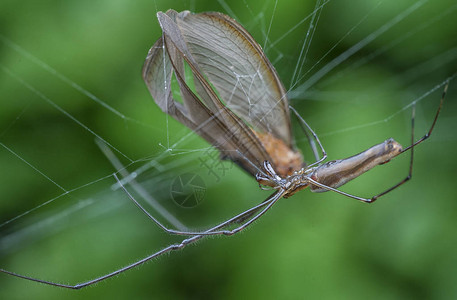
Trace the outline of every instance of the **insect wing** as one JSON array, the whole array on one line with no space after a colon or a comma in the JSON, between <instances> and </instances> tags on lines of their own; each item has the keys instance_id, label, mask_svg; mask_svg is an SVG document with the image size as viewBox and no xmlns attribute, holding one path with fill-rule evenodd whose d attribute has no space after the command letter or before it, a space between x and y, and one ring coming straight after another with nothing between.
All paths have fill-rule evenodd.
<instances>
[{"instance_id":1,"label":"insect wing","mask_svg":"<svg viewBox=\"0 0 457 300\"><path fill-rule=\"evenodd\" d=\"M271 160L264 148L250 128L223 104L205 78L183 39L176 24L176 20L188 12L178 14L172 10L164 14L159 12L158 16L164 35L150 50L143 69L143 77L154 99L164 112L169 114L196 132L219 149L224 158L228 158L236 162L254 176L258 171L258 167L265 160ZM173 99L171 92L171 80L173 73L179 83L183 104ZM195 87L198 92L198 96L189 88L184 71L184 62L192 69Z\"/></svg>"},{"instance_id":2,"label":"insect wing","mask_svg":"<svg viewBox=\"0 0 457 300\"><path fill-rule=\"evenodd\" d=\"M291 132L287 98L285 90L274 68L265 55L260 46L254 39L241 25L231 18L223 14L217 13L210 13L192 14L188 13L176 19L176 23L189 52L195 60L198 66L218 92L222 101L238 116L252 126L257 131L264 133L269 133L283 141L291 149Z\"/></svg>"}]
</instances>

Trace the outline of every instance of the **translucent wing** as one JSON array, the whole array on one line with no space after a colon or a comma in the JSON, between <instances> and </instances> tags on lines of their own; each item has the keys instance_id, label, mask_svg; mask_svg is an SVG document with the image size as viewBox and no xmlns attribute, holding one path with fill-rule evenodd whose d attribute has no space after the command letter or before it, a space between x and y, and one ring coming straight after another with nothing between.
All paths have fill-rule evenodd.
<instances>
[{"instance_id":1,"label":"translucent wing","mask_svg":"<svg viewBox=\"0 0 457 300\"><path fill-rule=\"evenodd\" d=\"M260 46L253 38L241 25L231 18L221 13L209 13L193 14L187 13L176 19L176 23L191 55L211 83L215 87L223 102L235 113L258 131L265 133L270 133L275 137L281 139L287 146L291 147L291 133L288 106L288 101L285 90L274 68L263 52Z\"/></svg>"},{"instance_id":2,"label":"translucent wing","mask_svg":"<svg viewBox=\"0 0 457 300\"><path fill-rule=\"evenodd\" d=\"M195 62L189 54L176 26L174 20L178 15L174 13L169 13L170 16L159 13L159 19L164 33L162 38L158 40L150 50L143 69L143 77L155 101L163 111L169 114L188 127L193 130L219 149L224 157L233 160L254 176L258 171L254 166L260 166L264 160L272 160L250 128L228 109L224 106L202 74L198 70ZM186 77L184 73L184 62L189 65L193 72L195 88L199 91L198 96L193 92L186 81ZM178 102L172 97L171 88L171 80L174 73L179 84L183 103Z\"/></svg>"},{"instance_id":3,"label":"translucent wing","mask_svg":"<svg viewBox=\"0 0 457 300\"><path fill-rule=\"evenodd\" d=\"M208 30L212 31L209 21L215 16L224 22L225 18L232 22L236 22L222 15L212 13L192 15L188 12L178 13L170 9L166 14L158 12L158 19L164 34L150 50L143 69L143 77L156 103L167 113L196 132L220 150L223 158L231 159L255 176L265 159L270 161L280 174L284 175L301 166L301 156L290 148L290 127L286 100L281 83L258 45L253 46L254 41L244 29L237 25L253 42L245 41L252 49L243 55L252 57L239 63L240 57L229 51L225 53L221 48L219 54L210 47L211 42L205 41L205 36L200 37L203 47L196 47L192 36L209 34L210 39L214 38L215 32L226 33L225 46L231 47L237 35L238 29L233 25L227 28L221 27L211 33L204 33ZM249 83L237 81L233 74L239 71L247 72L252 70L257 65L256 74ZM182 103L173 99L171 91L171 81L173 74L178 82L182 99ZM201 16L205 22L203 31L199 22L192 22L193 16ZM189 67L192 73L192 78L186 77L185 66ZM266 90L266 85L276 85L276 90L270 88ZM234 73L226 74L228 69L238 70ZM252 65L240 71L241 65ZM216 49L224 45L214 45ZM259 92L260 86L265 89ZM195 87L195 93L190 87Z\"/></svg>"}]
</instances>

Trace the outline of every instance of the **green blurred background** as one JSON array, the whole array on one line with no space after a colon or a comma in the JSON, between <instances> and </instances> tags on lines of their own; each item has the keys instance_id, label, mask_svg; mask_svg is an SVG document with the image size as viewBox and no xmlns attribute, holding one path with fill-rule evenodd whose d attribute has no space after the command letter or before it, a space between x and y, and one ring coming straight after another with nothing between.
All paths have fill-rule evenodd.
<instances>
[{"instance_id":1,"label":"green blurred background","mask_svg":"<svg viewBox=\"0 0 457 300\"><path fill-rule=\"evenodd\" d=\"M176 240L162 233L121 193L110 189L114 169L95 143L95 132L126 156L116 153L131 172L146 164L155 164L138 179L149 192L183 222L194 228L204 228L262 201L269 193L259 190L255 181L237 167L229 169L216 180L198 163L208 144L193 135L167 153L165 148L190 132L183 126L169 119L167 136L166 117L153 102L141 78L141 68L148 49L161 36L155 13L168 10L219 11L231 15L246 27L264 48L292 96L291 102L319 135L331 159L348 157L392 136L405 146L409 143L411 110L405 107L417 98L416 136L425 133L433 118L443 87L434 88L457 71L456 6L455 1L330 1L323 7L300 78L292 78L309 24L307 17L315 7L314 1L281 0L275 1L4 1L0 5L0 151L0 237L0 268L49 280L74 284L105 274L147 255ZM332 193L316 194L304 191L281 201L247 232L231 237L211 238L84 290L70 291L26 281L0 274L0 299L123 298L310 298L455 299L457 295L457 194L454 187L457 169L453 152L457 145L457 83L454 79L450 84L446 102L432 138L416 149L413 180L370 206ZM345 191L368 197L384 190L403 178L407 172L409 156L405 155L348 184ZM204 203L194 208L181 208L170 200L170 185L174 178L185 172L198 173L207 185ZM333 59L386 26L396 17L409 10L413 11L303 92L299 87ZM55 201L11 222L3 223L56 197ZM102 101L105 107L77 90L81 87ZM307 148L297 126L298 146ZM86 126L87 130L68 117L63 110ZM49 178L45 178L19 158L16 154ZM187 155L192 148L202 150ZM307 149L304 155L312 161Z\"/></svg>"}]
</instances>

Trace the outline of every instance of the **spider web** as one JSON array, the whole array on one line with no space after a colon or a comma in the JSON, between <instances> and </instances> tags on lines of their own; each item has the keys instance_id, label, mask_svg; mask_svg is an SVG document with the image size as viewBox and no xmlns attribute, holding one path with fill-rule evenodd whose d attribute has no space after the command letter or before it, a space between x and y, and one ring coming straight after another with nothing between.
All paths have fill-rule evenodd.
<instances>
[{"instance_id":1,"label":"spider web","mask_svg":"<svg viewBox=\"0 0 457 300\"><path fill-rule=\"evenodd\" d=\"M262 46L287 88L291 102L319 135L331 159L347 157L391 136L407 146L410 136L411 105L417 104L416 135L421 135L429 126L446 80L454 77L457 45L449 38L457 5L443 2L413 1L392 5L385 1L351 4L356 10L349 16L337 14L348 2L318 1L291 11L287 1L253 2L242 1L235 3L221 0L208 6L199 6L197 1L188 4L148 3L148 16L129 26L116 22L125 7L113 3L104 19L92 14L79 23L80 29L73 29L70 22L60 25L58 18L47 24L38 22L38 16L31 16L27 26L36 23L36 28L21 27L25 22L10 22L18 29L0 31L3 100L0 104L0 159L3 171L1 190L0 263L15 271L46 276L53 273L51 266L41 273L39 267L29 271L37 262L31 253L45 241L65 237L69 247L85 243L85 233L97 230L92 240L129 240L136 235L150 238L137 249L128 249L128 244L116 249L120 252L129 250L128 259L117 256L110 263L103 259L100 243L81 249L81 258L93 253L93 258L79 262L89 264L94 261L103 266L99 270L111 270L160 247L162 236L132 204L119 189L112 175L116 169L124 178L122 182L130 187L135 183L135 195L162 221L174 228L201 228L213 224L263 200L267 195L258 190L255 181L230 164L219 164L215 150L183 126L159 111L147 92L141 79L140 70L148 48L161 33L153 12L168 9L202 11L213 10L227 13L245 26ZM207 188L204 203L191 209L180 207L170 200L170 186L177 176L186 172L198 173L203 179ZM449 100L439 121L440 127L430 142L429 152L455 142L455 105ZM362 179L361 184L349 187L358 192L372 194L373 182ZM297 130L296 139L307 160L313 160L303 135ZM62 7L66 18L78 18L78 12L88 7ZM96 276L93 270L84 269L76 281ZM254 74L238 74L241 81L252 80ZM129 6L126 15L138 14L137 8ZM403 173L408 162L394 169ZM107 8L95 6L90 11L101 11ZM120 35L123 39L107 39L111 35ZM54 279L73 277L56 274ZM431 172L417 167L416 172ZM14 263L24 258L27 264ZM449 91L455 91L452 80ZM35 34L24 34L31 29ZM425 161L419 158L417 166Z\"/></svg>"}]
</instances>

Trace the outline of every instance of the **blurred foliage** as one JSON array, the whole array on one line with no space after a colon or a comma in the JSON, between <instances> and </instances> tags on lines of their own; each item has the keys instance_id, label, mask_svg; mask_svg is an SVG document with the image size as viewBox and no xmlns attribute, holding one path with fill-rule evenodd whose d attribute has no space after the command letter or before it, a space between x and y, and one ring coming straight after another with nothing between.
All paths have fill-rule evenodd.
<instances>
[{"instance_id":1,"label":"blurred foliage","mask_svg":"<svg viewBox=\"0 0 457 300\"><path fill-rule=\"evenodd\" d=\"M348 157L392 136L403 145L409 144L411 111L407 106L417 99L416 137L426 132L432 121L443 87L433 89L456 71L457 55L455 1L330 1L323 6L300 76L294 79L293 75L308 29L315 2L293 0L259 1L15 1L3 0L0 6L0 144L0 224L57 197L54 201L0 228L0 268L43 279L73 284L105 274L145 256L178 239L173 239L160 232L121 192L111 190L113 167L94 142L96 134L118 149L115 153L131 172L149 162L156 163L142 178L144 187L183 222L199 228L213 224L263 200L269 194L259 190L255 181L236 167L231 168L217 180L198 163L205 151L184 155L181 150L203 149L209 145L193 135L169 153L165 149L190 132L184 126L166 118L153 102L141 78L141 68L148 49L162 33L154 13L167 10L218 11L231 15L246 27L263 47L293 97L291 102L318 133L331 159ZM454 79L450 84L446 102L432 138L415 149L413 180L370 206L331 193L315 194L305 191L282 201L246 232L233 237L211 238L84 290L76 292L38 284L0 274L0 299L123 298L312 298L389 299L422 298L455 299L457 271L457 212L456 193L453 187L457 166L452 154L457 145L457 85ZM375 195L399 181L407 174L409 155L404 156L350 183L343 190L363 196ZM203 177L207 186L204 203L193 209L182 209L170 201L169 189L172 179L186 171L195 172ZM402 13L400 20L303 92L299 87L335 58L384 29ZM297 140L308 160L312 160L297 125ZM95 97L79 92L81 88Z\"/></svg>"}]
</instances>

